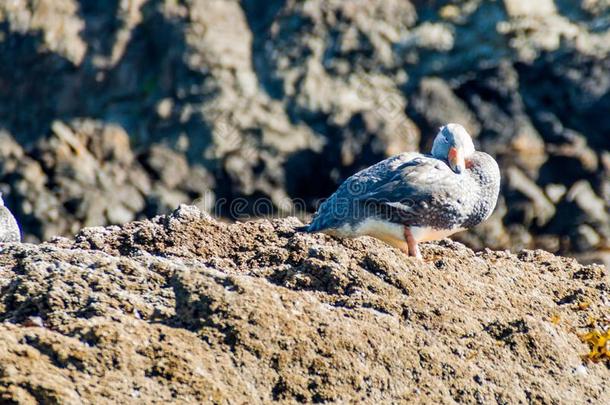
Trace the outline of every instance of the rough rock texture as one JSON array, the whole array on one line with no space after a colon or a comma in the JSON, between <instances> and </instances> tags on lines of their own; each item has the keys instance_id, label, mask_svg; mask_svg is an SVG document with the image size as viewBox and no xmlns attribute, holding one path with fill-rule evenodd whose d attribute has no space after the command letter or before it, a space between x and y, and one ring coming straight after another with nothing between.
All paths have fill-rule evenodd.
<instances>
[{"instance_id":1,"label":"rough rock texture","mask_svg":"<svg viewBox=\"0 0 610 405\"><path fill-rule=\"evenodd\" d=\"M189 165L184 156L164 146L156 145L137 155L131 150L129 137L121 127L90 120L75 120L68 126L59 121L53 122L50 135L39 142L29 154L8 135L0 133L0 166L11 180L12 186L9 192L9 201L23 200L22 204L13 204L15 214L25 230L39 229L41 239L46 240L60 234L73 234L83 227L109 223L116 224L124 223L140 217L151 217L160 211L170 211L182 203L195 201L202 209L211 210L214 199L213 189L214 179L201 165Z\"/></svg>"},{"instance_id":2,"label":"rough rock texture","mask_svg":"<svg viewBox=\"0 0 610 405\"><path fill-rule=\"evenodd\" d=\"M428 148L439 124L457 120L471 130L479 146L499 159L506 179L498 212L491 221L460 239L475 249L538 247L591 260L610 262L610 4L607 0L482 1L334 0L114 0L0 1L0 190L22 224L27 241L46 240L53 234L71 234L85 225L113 224L171 210L179 203L196 200L201 207L230 218L313 211L344 179L359 169L398 151ZM576 198L583 189L591 199Z\"/></svg>"},{"instance_id":3,"label":"rough rock texture","mask_svg":"<svg viewBox=\"0 0 610 405\"><path fill-rule=\"evenodd\" d=\"M478 254L458 243L448 241L423 245L424 263L408 257L374 239L339 240L320 234L305 234L294 231L302 223L294 219L228 224L217 222L194 207L182 206L171 215L105 228L85 228L72 240L61 238L40 245L4 244L0 252L0 401L9 403L154 402L258 403L272 401L391 401L499 403L607 403L610 398L610 363L582 360L589 349L577 334L610 326L609 274L602 265L581 266L573 259L563 258L541 251L524 251L517 255L487 250Z\"/></svg>"}]
</instances>

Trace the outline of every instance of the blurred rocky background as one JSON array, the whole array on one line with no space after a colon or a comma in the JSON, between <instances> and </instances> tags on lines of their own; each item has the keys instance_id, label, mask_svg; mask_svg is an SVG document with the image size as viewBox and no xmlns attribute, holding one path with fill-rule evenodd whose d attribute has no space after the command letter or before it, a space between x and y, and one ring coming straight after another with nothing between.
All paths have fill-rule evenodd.
<instances>
[{"instance_id":1,"label":"blurred rocky background","mask_svg":"<svg viewBox=\"0 0 610 405\"><path fill-rule=\"evenodd\" d=\"M0 2L0 192L22 226L25 241L47 240L55 235L70 235L85 226L121 223L170 211L181 203L193 203L216 215L234 219L254 215L281 215L312 212L348 175L387 156L407 150L428 150L437 128L448 121L463 123L479 147L497 158L504 173L502 196L494 216L479 228L458 238L474 248L515 249L535 247L589 261L610 262L610 0L468 0L462 1L408 0L104 0L5 0Z\"/></svg>"}]
</instances>

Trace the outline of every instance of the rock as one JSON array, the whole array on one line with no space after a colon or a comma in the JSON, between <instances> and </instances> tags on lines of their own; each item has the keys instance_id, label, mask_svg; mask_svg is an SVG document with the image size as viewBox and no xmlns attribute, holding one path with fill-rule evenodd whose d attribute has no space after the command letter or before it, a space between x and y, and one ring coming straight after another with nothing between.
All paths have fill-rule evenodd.
<instances>
[{"instance_id":1,"label":"rock","mask_svg":"<svg viewBox=\"0 0 610 405\"><path fill-rule=\"evenodd\" d=\"M601 198L597 196L589 183L585 181L581 181L573 185L566 197L566 201L574 203L582 212L586 217L587 221L595 222L605 224L609 223L610 214L607 210L604 202Z\"/></svg>"},{"instance_id":2,"label":"rock","mask_svg":"<svg viewBox=\"0 0 610 405\"><path fill-rule=\"evenodd\" d=\"M185 156L162 146L153 146L137 160L131 148L129 137L123 128L116 125L88 119L76 119L68 123L57 121L52 124L52 134L47 138L41 139L31 153L25 153L7 139L1 156L5 162L0 178L12 180L11 203L15 204L17 216L29 231L26 240L46 240L59 234L73 234L83 227L105 224L118 224L128 222L140 216L172 211L179 204L201 199L201 207L212 210L216 198L210 189L214 186L214 178L201 166L189 165Z\"/></svg>"},{"instance_id":3,"label":"rock","mask_svg":"<svg viewBox=\"0 0 610 405\"><path fill-rule=\"evenodd\" d=\"M411 107L414 111L413 112L417 116L416 120L421 128L423 128L428 135L427 140L427 144L431 144L434 136L440 127L451 122L459 123L464 126L473 137L477 137L479 135L481 128L475 117L464 102L456 96L448 84L443 80L439 78L425 78L421 81L419 91L414 94L411 100Z\"/></svg>"},{"instance_id":4,"label":"rock","mask_svg":"<svg viewBox=\"0 0 610 405\"><path fill-rule=\"evenodd\" d=\"M529 231L528 227L515 223L513 223L507 227L507 229L511 243L511 250L518 251L524 249L532 248L534 246L532 234Z\"/></svg>"},{"instance_id":5,"label":"rock","mask_svg":"<svg viewBox=\"0 0 610 405\"><path fill-rule=\"evenodd\" d=\"M5 175L16 170L18 163L24 156L24 152L22 148L9 133L3 130L0 130L0 171L1 175Z\"/></svg>"},{"instance_id":6,"label":"rock","mask_svg":"<svg viewBox=\"0 0 610 405\"><path fill-rule=\"evenodd\" d=\"M571 138L570 142L559 145L549 145L547 149L549 153L549 158L547 164L540 170L540 175L545 181L552 180L556 182L562 181L569 182L573 182L579 179L588 177L599 170L599 160L595 152L587 145L586 140L582 135L574 134ZM563 174L558 173L558 168L562 169Z\"/></svg>"},{"instance_id":7,"label":"rock","mask_svg":"<svg viewBox=\"0 0 610 405\"><path fill-rule=\"evenodd\" d=\"M561 47L563 39L578 43L579 36L588 34L581 31L578 26L564 16L556 12L553 0L546 0L539 2L530 2L522 0L505 0L505 5L508 13L513 19L499 23L496 30L510 38L509 45L514 49L519 60L529 63L536 59L541 53L555 51Z\"/></svg>"},{"instance_id":8,"label":"rock","mask_svg":"<svg viewBox=\"0 0 610 405\"><path fill-rule=\"evenodd\" d=\"M113 204L106 209L106 216L107 220L103 219L87 225L94 225L98 223L102 223L119 224L125 223L135 219L135 215L133 211L124 205L120 204Z\"/></svg>"},{"instance_id":9,"label":"rock","mask_svg":"<svg viewBox=\"0 0 610 405\"><path fill-rule=\"evenodd\" d=\"M502 251L475 252L449 240L422 244L423 261L417 261L373 238L346 240L295 231L303 224L295 218L234 224L217 222L193 206L182 206L168 215L118 226L83 229L73 240L60 239L53 243L4 245L0 257L0 397L5 402L136 402L174 401L219 403L262 402L453 402L525 402L532 396L549 403L579 398L601 403L608 395L609 369L603 364L582 363L589 349L577 336L590 330L586 321L605 317L608 271L601 266L585 265L541 251L525 251L517 255ZM587 378L575 378L572 372L583 364L587 366Z\"/></svg>"},{"instance_id":10,"label":"rock","mask_svg":"<svg viewBox=\"0 0 610 405\"><path fill-rule=\"evenodd\" d=\"M535 16L542 17L547 16L556 12L556 8L553 0L542 0L533 2L525 0L504 0L504 4L508 14L513 17L522 17Z\"/></svg>"},{"instance_id":11,"label":"rock","mask_svg":"<svg viewBox=\"0 0 610 405\"><path fill-rule=\"evenodd\" d=\"M610 253L607 252L607 250L599 250L601 251L596 251L584 253L577 255L577 259L582 263L587 264L597 264L607 267L605 268L610 268Z\"/></svg>"},{"instance_id":12,"label":"rock","mask_svg":"<svg viewBox=\"0 0 610 405\"><path fill-rule=\"evenodd\" d=\"M532 177L537 177L541 166L547 161L548 157L545 149L545 145L541 137L533 126L528 120L525 119L518 122L517 132L510 145L514 152L516 163L528 173Z\"/></svg>"},{"instance_id":13,"label":"rock","mask_svg":"<svg viewBox=\"0 0 610 405\"><path fill-rule=\"evenodd\" d=\"M475 79L467 77L456 90L456 93L466 100L470 108L476 116L481 125L482 129L493 135L487 137L487 143L484 139L479 139L482 147L489 153L493 155L500 155L506 151L512 141L517 137L529 120L525 114L523 102L518 95L519 79L518 73L511 64L501 61L499 65L480 71Z\"/></svg>"},{"instance_id":14,"label":"rock","mask_svg":"<svg viewBox=\"0 0 610 405\"><path fill-rule=\"evenodd\" d=\"M158 178L169 188L175 188L178 184L183 183L188 175L189 167L187 162L184 156L166 147L159 145L155 145L148 150L144 160L150 171Z\"/></svg>"},{"instance_id":15,"label":"rock","mask_svg":"<svg viewBox=\"0 0 610 405\"><path fill-rule=\"evenodd\" d=\"M148 216L152 216L157 212L169 212L182 204L189 203L190 199L186 193L176 190L169 189L162 185L155 185L148 195L146 196L147 202Z\"/></svg>"},{"instance_id":16,"label":"rock","mask_svg":"<svg viewBox=\"0 0 610 405\"><path fill-rule=\"evenodd\" d=\"M128 165L132 164L134 157L131 147L129 137L123 128L117 125L109 124L100 129L92 128L87 131L87 135L88 147L98 160L107 161L115 161L123 165ZM91 125L94 123L85 121L82 125ZM102 132L97 134L93 135L97 131Z\"/></svg>"},{"instance_id":17,"label":"rock","mask_svg":"<svg viewBox=\"0 0 610 405\"><path fill-rule=\"evenodd\" d=\"M545 193L554 204L558 203L566 193L567 192L567 188L562 184L550 184L545 187Z\"/></svg>"},{"instance_id":18,"label":"rock","mask_svg":"<svg viewBox=\"0 0 610 405\"><path fill-rule=\"evenodd\" d=\"M45 326L43 321L41 317L35 316L29 316L23 323L24 326L29 327L43 327Z\"/></svg>"},{"instance_id":19,"label":"rock","mask_svg":"<svg viewBox=\"0 0 610 405\"><path fill-rule=\"evenodd\" d=\"M582 225L577 228L574 242L576 250L581 252L595 250L598 246L601 240L600 236L599 236L591 226L586 225Z\"/></svg>"},{"instance_id":20,"label":"rock","mask_svg":"<svg viewBox=\"0 0 610 405\"><path fill-rule=\"evenodd\" d=\"M537 235L535 243L536 248L544 250L552 253L556 253L560 251L562 247L560 238L558 236L550 234L544 235Z\"/></svg>"},{"instance_id":21,"label":"rock","mask_svg":"<svg viewBox=\"0 0 610 405\"><path fill-rule=\"evenodd\" d=\"M603 165L602 179L602 183L600 188L602 197L604 199L606 206L610 207L610 152L603 152L601 156L602 165Z\"/></svg>"},{"instance_id":22,"label":"rock","mask_svg":"<svg viewBox=\"0 0 610 405\"><path fill-rule=\"evenodd\" d=\"M78 17L78 3L71 0L42 0L31 5L31 8L23 9L16 4L6 3L0 5L0 14L2 19L6 18L10 23L9 27L10 31L18 32L24 34L30 31L42 31L42 41L46 49L55 52L69 60L75 65L79 65L82 61L88 48L79 35L85 23Z\"/></svg>"},{"instance_id":23,"label":"rock","mask_svg":"<svg viewBox=\"0 0 610 405\"><path fill-rule=\"evenodd\" d=\"M589 183L585 181L581 181L574 184L570 189L563 200L557 207L557 214L555 218L549 226L552 231L560 233L565 233L569 235L574 247L578 246L583 251L598 246L603 249L604 247L599 244L606 245L603 240L608 241L610 234L610 213L604 200L597 195Z\"/></svg>"},{"instance_id":24,"label":"rock","mask_svg":"<svg viewBox=\"0 0 610 405\"><path fill-rule=\"evenodd\" d=\"M588 182L610 211L610 172L603 158L610 150L610 38L605 1L508 1L420 2L402 0L332 1L173 1L147 0L103 2L64 0L0 2L0 188L22 229L24 241L34 242L72 233L87 225L103 225L170 212L180 203L192 203L223 216L237 210L241 217L296 214L306 217L351 174L388 156L406 151L425 150L438 126L452 120L464 124L476 137L477 146L497 158L503 173L516 166L544 197L528 197L504 184L506 207L486 227L471 231L462 239L477 250L490 246L507 249L522 245L558 247L561 254L578 254L569 243L579 238L573 220L581 211L565 200L564 192L580 181ZM598 250L607 245L609 229L598 222L588 223L601 238ZM558 212L544 226L551 209L533 203L547 198ZM224 209L240 203L244 210Z\"/></svg>"},{"instance_id":25,"label":"rock","mask_svg":"<svg viewBox=\"0 0 610 405\"><path fill-rule=\"evenodd\" d=\"M534 219L537 226L542 227L552 219L555 214L555 207L547 198L542 190L522 172L515 167L510 167L506 173L508 180L508 186L509 190L515 190L532 202L524 207L526 211L523 220L525 224L530 224Z\"/></svg>"},{"instance_id":26,"label":"rock","mask_svg":"<svg viewBox=\"0 0 610 405\"><path fill-rule=\"evenodd\" d=\"M608 6L606 0L588 0L581 3L580 5L583 10L592 15L597 15L601 14L606 11Z\"/></svg>"},{"instance_id":27,"label":"rock","mask_svg":"<svg viewBox=\"0 0 610 405\"><path fill-rule=\"evenodd\" d=\"M402 39L400 46L403 48L417 47L429 50L446 51L450 51L454 46L455 40L453 31L449 25L442 23L425 22L414 29L411 34Z\"/></svg>"}]
</instances>

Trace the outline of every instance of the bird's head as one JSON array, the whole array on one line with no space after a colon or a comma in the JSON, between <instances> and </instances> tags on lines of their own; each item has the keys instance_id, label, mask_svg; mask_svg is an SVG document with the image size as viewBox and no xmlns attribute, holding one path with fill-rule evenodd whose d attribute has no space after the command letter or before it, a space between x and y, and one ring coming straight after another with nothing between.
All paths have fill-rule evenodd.
<instances>
[{"instance_id":1,"label":"bird's head","mask_svg":"<svg viewBox=\"0 0 610 405\"><path fill-rule=\"evenodd\" d=\"M453 171L458 174L464 171L466 167L466 163L470 156L474 154L475 148L471 137L464 127L459 124L451 123L440 128L438 133L435 138L431 152L433 156L439 159L446 160Z\"/></svg>"}]
</instances>

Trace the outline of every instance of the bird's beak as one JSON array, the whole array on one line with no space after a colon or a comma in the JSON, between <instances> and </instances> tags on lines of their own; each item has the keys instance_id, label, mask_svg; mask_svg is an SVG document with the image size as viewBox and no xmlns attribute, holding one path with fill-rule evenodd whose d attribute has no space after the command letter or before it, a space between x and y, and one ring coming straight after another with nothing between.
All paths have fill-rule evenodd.
<instances>
[{"instance_id":1,"label":"bird's beak","mask_svg":"<svg viewBox=\"0 0 610 405\"><path fill-rule=\"evenodd\" d=\"M465 162L462 150L455 147L450 147L448 155L448 162L451 168L455 173L460 174L464 170L465 166Z\"/></svg>"}]
</instances>

